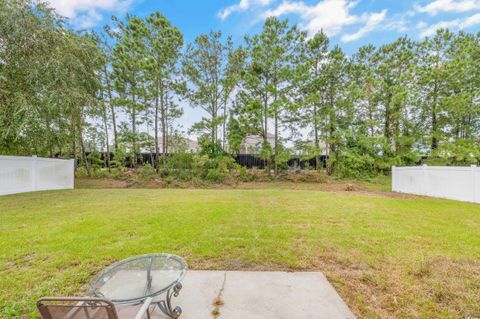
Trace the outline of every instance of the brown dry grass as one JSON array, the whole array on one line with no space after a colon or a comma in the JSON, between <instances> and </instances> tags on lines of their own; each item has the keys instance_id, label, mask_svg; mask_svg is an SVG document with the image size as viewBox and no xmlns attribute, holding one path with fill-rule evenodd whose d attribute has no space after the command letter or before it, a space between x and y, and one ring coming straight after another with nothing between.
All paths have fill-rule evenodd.
<instances>
[{"instance_id":1,"label":"brown dry grass","mask_svg":"<svg viewBox=\"0 0 480 319\"><path fill-rule=\"evenodd\" d=\"M341 193L354 193L363 195L378 196L383 196L402 199L409 199L418 197L413 195L390 192L390 179L386 177L376 181L370 182L347 180L339 180L329 177L323 172L307 171L291 172L282 174L278 179L270 179L264 170L253 169L250 173L254 177L254 181L245 182L219 183L211 183L199 181L177 181L167 184L160 179L151 180L139 183L140 182L130 179L97 178L77 177L75 180L75 188L96 189L112 188L113 189L121 188L146 189L173 189L177 188L186 189L274 189L297 190L308 190Z\"/></svg>"},{"instance_id":2,"label":"brown dry grass","mask_svg":"<svg viewBox=\"0 0 480 319\"><path fill-rule=\"evenodd\" d=\"M320 256L306 269L317 269L322 270L354 312L362 318L454 318L458 317L467 318L478 316L480 309L476 306L472 305L470 301L480 298L480 261L460 261L441 256L424 258L424 260L416 261L406 257L402 260L389 258L379 261L374 264L364 263L355 263L355 258L351 256L347 257L332 253L328 255Z\"/></svg>"}]
</instances>

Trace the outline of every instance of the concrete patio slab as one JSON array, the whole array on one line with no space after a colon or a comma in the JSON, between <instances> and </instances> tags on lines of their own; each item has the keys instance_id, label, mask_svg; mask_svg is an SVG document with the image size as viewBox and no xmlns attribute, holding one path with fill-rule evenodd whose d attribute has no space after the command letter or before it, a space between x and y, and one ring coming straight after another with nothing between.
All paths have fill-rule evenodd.
<instances>
[{"instance_id":1,"label":"concrete patio slab","mask_svg":"<svg viewBox=\"0 0 480 319\"><path fill-rule=\"evenodd\" d=\"M254 272L232 271L189 271L183 281L183 288L177 298L173 298L172 303L181 306L183 310L181 319L259 319L263 318L276 319L351 319L355 317L344 302L321 272ZM166 318L157 308L152 319ZM218 297L222 301L218 305L214 304ZM218 312L217 317L212 314Z\"/></svg>"}]
</instances>

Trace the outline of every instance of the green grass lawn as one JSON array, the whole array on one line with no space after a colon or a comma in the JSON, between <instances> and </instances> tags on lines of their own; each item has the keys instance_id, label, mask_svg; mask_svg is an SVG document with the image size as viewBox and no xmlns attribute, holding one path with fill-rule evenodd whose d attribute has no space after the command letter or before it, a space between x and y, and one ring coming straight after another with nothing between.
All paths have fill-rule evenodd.
<instances>
[{"instance_id":1,"label":"green grass lawn","mask_svg":"<svg viewBox=\"0 0 480 319\"><path fill-rule=\"evenodd\" d=\"M323 271L354 312L362 318L451 318L480 317L480 205L428 198L398 198L380 195L277 189L234 190L136 189L79 189L72 191L53 191L0 197L0 317L9 318L17 316L36 317L35 302L39 297L49 295L80 295L85 293L86 284L99 270L115 261L134 255L155 252L170 252L184 257L192 269L314 270Z\"/></svg>"}]
</instances>

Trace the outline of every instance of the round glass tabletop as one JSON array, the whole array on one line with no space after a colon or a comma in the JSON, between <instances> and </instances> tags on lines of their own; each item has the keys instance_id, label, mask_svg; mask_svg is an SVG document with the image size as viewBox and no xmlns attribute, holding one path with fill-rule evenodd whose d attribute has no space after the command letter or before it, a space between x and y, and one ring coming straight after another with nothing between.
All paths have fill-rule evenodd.
<instances>
[{"instance_id":1,"label":"round glass tabletop","mask_svg":"<svg viewBox=\"0 0 480 319\"><path fill-rule=\"evenodd\" d=\"M167 291L181 281L187 272L187 264L182 258L175 255L167 254L150 254L132 257L113 264L102 271L90 282L90 295L105 298L115 303L131 303L141 301L149 297L153 297Z\"/></svg>"}]
</instances>

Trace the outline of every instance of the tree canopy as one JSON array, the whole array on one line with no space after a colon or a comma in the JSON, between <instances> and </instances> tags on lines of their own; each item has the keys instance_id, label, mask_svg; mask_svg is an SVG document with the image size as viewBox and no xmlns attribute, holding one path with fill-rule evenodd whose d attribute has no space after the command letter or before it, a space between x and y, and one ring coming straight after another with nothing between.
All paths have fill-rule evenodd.
<instances>
[{"instance_id":1,"label":"tree canopy","mask_svg":"<svg viewBox=\"0 0 480 319\"><path fill-rule=\"evenodd\" d=\"M31 1L1 0L0 5L0 154L77 157L88 170L94 152L111 152L113 156L103 156L107 166L118 165L129 155L136 164L139 153L149 151L153 165L157 164L161 155L163 165L167 165L169 146L179 142L178 137L187 132L197 135L205 154L213 158L228 153L236 155L246 135L262 136L263 143L255 155L264 158L277 175L292 154L315 158L319 170L320 155L328 155L327 170L332 175L360 177L388 171L392 165L411 165L421 161L449 165L479 164L480 157L480 34L440 30L433 36L417 42L405 36L381 46L365 45L349 56L338 46L332 46L322 30L310 37L286 20L267 18L261 31L245 38L243 45L235 46L231 38L216 30L199 36L184 47L182 32L160 13L155 12L144 18L128 15L124 18L114 18L113 24L100 34L73 31L67 27L65 21L44 4ZM182 128L177 119L185 112L180 101L205 110L203 119L189 128Z\"/></svg>"}]
</instances>

